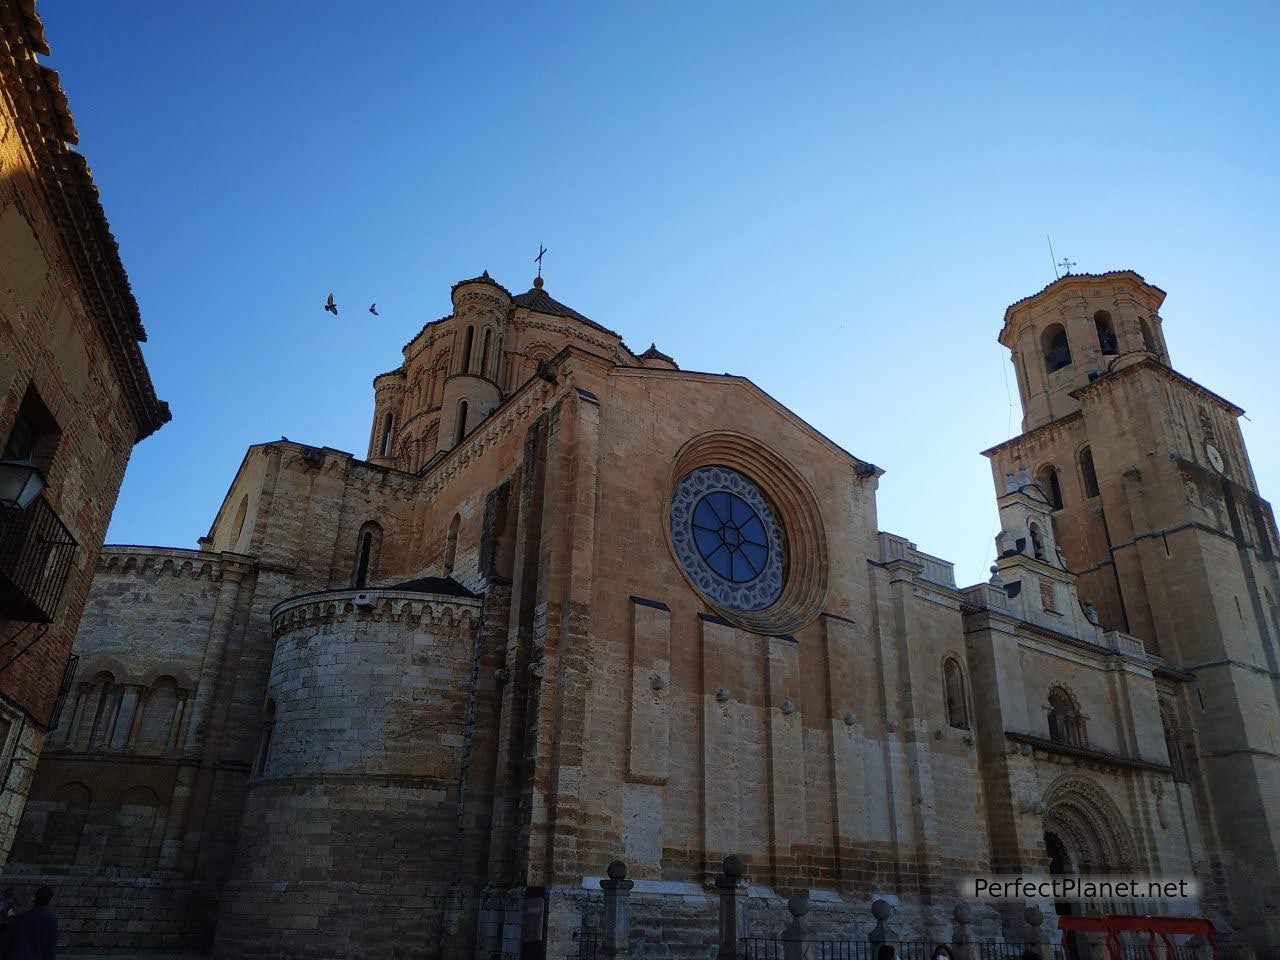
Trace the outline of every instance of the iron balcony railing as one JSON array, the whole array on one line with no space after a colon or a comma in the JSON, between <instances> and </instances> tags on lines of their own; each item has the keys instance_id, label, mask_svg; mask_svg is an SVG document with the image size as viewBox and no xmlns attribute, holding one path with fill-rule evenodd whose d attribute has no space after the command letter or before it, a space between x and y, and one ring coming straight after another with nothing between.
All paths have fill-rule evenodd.
<instances>
[{"instance_id":1,"label":"iron balcony railing","mask_svg":"<svg viewBox=\"0 0 1280 960\"><path fill-rule=\"evenodd\" d=\"M69 575L78 544L44 497L39 497L22 510L0 506L0 613L11 619L39 623L51 623Z\"/></svg>"}]
</instances>

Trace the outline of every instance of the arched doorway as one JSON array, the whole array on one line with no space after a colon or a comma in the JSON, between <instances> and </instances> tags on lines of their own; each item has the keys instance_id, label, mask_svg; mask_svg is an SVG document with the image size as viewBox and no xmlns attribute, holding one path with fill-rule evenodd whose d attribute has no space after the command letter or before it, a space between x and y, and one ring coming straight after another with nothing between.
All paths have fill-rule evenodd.
<instances>
[{"instance_id":1,"label":"arched doorway","mask_svg":"<svg viewBox=\"0 0 1280 960\"><path fill-rule=\"evenodd\" d=\"M1047 829L1044 835L1045 849L1049 859L1049 871L1052 876L1072 875L1078 872L1071 858L1071 854L1067 846L1058 834ZM1077 960L1083 956L1081 949L1084 945L1076 933L1070 932L1063 937L1068 956ZM1075 903L1068 901L1056 901L1053 906L1058 916L1074 916L1079 913Z\"/></svg>"},{"instance_id":2,"label":"arched doorway","mask_svg":"<svg viewBox=\"0 0 1280 960\"><path fill-rule=\"evenodd\" d=\"M1045 846L1050 873L1068 873L1084 875L1127 874L1134 872L1136 861L1132 836L1120 808L1100 785L1084 777L1067 775L1055 782L1045 794L1046 812L1044 816ZM1133 904L1109 902L1091 903L1055 903L1059 916L1098 915L1133 912Z\"/></svg>"}]
</instances>

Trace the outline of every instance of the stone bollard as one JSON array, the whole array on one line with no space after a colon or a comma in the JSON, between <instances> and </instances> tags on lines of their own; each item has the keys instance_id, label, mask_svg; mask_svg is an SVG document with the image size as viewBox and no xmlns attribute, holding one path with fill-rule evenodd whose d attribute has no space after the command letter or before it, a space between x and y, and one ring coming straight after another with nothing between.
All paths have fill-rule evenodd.
<instances>
[{"instance_id":1,"label":"stone bollard","mask_svg":"<svg viewBox=\"0 0 1280 960\"><path fill-rule=\"evenodd\" d=\"M972 920L972 909L970 905L962 902L956 904L953 913L952 953L955 960L972 960L973 955L971 935L968 928Z\"/></svg>"},{"instance_id":2,"label":"stone bollard","mask_svg":"<svg viewBox=\"0 0 1280 960\"><path fill-rule=\"evenodd\" d=\"M804 960L804 943L806 932L802 919L809 909L808 894L804 893L789 898L787 905L792 918L791 922L785 927L782 933L783 947L783 960Z\"/></svg>"},{"instance_id":3,"label":"stone bollard","mask_svg":"<svg viewBox=\"0 0 1280 960\"><path fill-rule=\"evenodd\" d=\"M878 899L872 902L872 914L877 922L868 935L868 941L874 946L878 947L886 943L896 943L899 938L897 934L886 922L892 914L893 908L888 902L882 899ZM878 953L878 949L873 952L873 956Z\"/></svg>"},{"instance_id":4,"label":"stone bollard","mask_svg":"<svg viewBox=\"0 0 1280 960\"><path fill-rule=\"evenodd\" d=\"M603 958L630 957L630 928L629 895L635 883L626 878L627 869L625 863L615 860L607 868L608 878L599 882L604 894L604 924L601 948Z\"/></svg>"},{"instance_id":5,"label":"stone bollard","mask_svg":"<svg viewBox=\"0 0 1280 960\"><path fill-rule=\"evenodd\" d=\"M744 866L739 857L732 855L723 858L721 874L714 881L719 894L719 951L716 960L737 960L741 954L740 938L743 920L741 899L745 889Z\"/></svg>"},{"instance_id":6,"label":"stone bollard","mask_svg":"<svg viewBox=\"0 0 1280 960\"><path fill-rule=\"evenodd\" d=\"M1044 934L1041 929L1044 919L1043 913L1037 905L1027 906L1024 912L1024 919L1028 927L1027 933L1024 942L1024 957L1027 952L1032 952L1042 960L1046 960L1042 942Z\"/></svg>"}]
</instances>

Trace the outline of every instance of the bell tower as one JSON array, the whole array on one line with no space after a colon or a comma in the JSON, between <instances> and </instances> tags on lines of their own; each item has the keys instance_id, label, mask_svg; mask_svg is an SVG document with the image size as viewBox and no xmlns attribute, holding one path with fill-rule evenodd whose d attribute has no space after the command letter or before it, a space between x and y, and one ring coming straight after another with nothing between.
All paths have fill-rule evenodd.
<instances>
[{"instance_id":1,"label":"bell tower","mask_svg":"<svg viewBox=\"0 0 1280 960\"><path fill-rule=\"evenodd\" d=\"M1136 636L1168 665L1163 677L1193 736L1198 761L1190 774L1191 796L1205 814L1219 862L1205 866L1224 882L1232 926L1258 944L1280 942L1280 599L1276 525L1271 506L1259 493L1238 422L1243 409L1171 367L1159 312L1165 293L1132 271L1066 276L1008 308L999 340L1011 351L1024 413L1023 434L987 450L999 494L1007 476L1026 472L1046 495L1056 541L1070 572L1076 575L1080 600L1095 607L1100 626Z\"/></svg>"}]
</instances>

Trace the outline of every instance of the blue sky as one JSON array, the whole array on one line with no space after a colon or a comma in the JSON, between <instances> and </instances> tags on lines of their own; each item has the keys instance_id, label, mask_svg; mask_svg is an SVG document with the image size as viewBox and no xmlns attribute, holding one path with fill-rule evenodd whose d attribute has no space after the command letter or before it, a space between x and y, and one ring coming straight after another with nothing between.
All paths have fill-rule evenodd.
<instances>
[{"instance_id":1,"label":"blue sky","mask_svg":"<svg viewBox=\"0 0 1280 960\"><path fill-rule=\"evenodd\" d=\"M207 529L247 445L281 437L365 453L375 374L398 365L401 345L426 322L449 312L448 285L486 269L516 292L529 287L538 243L547 244L547 291L643 348L653 340L687 369L745 374L852 452L887 469L879 493L880 524L955 562L961 583L985 579L996 525L990 471L978 451L1018 432L1017 388L997 336L1005 306L1053 279L1045 235L1084 272L1131 267L1170 293L1162 312L1174 366L1247 409L1246 436L1263 495L1280 496L1274 295L1280 203L1276 5L671 3L341 3L315 0L247 5L41 0L52 50L150 334L145 357L175 420L134 451L108 540L191 546ZM319 309L331 289L344 309L337 321Z\"/></svg>"}]
</instances>

